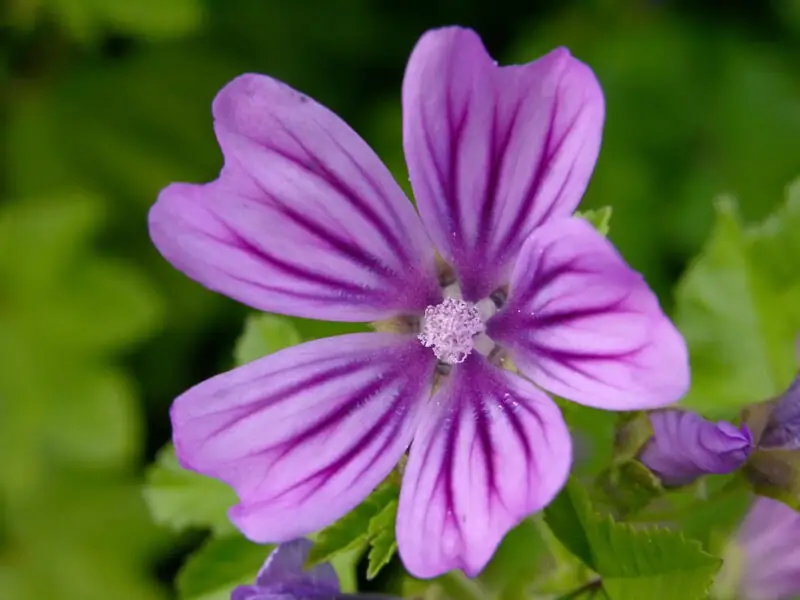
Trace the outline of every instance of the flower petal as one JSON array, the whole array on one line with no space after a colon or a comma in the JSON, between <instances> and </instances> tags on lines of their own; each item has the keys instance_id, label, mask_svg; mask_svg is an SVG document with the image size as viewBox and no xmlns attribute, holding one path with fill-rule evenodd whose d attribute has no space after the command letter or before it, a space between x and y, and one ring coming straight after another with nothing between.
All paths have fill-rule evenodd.
<instances>
[{"instance_id":1,"label":"flower petal","mask_svg":"<svg viewBox=\"0 0 800 600\"><path fill-rule=\"evenodd\" d=\"M422 218L442 255L457 268L465 299L477 302L506 281L516 255L531 230L553 216L569 216L580 202L599 152L604 114L604 100L598 82L589 68L560 48L535 61L521 66L498 67L488 54L477 34L470 30L452 27L428 32L419 41L410 58L403 85L404 146L414 192Z\"/></svg>"},{"instance_id":2,"label":"flower petal","mask_svg":"<svg viewBox=\"0 0 800 600\"><path fill-rule=\"evenodd\" d=\"M257 577L257 585L287 592L294 590L296 594L300 595L304 592L313 592L323 594L336 594L339 590L339 581L335 571L331 564L327 563L319 564L306 571L305 564L313 544L309 539L299 538L288 542L280 544L267 558Z\"/></svg>"},{"instance_id":3,"label":"flower petal","mask_svg":"<svg viewBox=\"0 0 800 600\"><path fill-rule=\"evenodd\" d=\"M241 502L230 510L230 517L246 536L258 542L284 542L324 527L356 506L389 473L410 443L419 410L430 393L435 362L431 353L412 337L392 334L362 333L318 340L287 349L211 379L187 391L175 401L171 412L177 456L184 467L227 482L237 493Z\"/></svg>"},{"instance_id":4,"label":"flower petal","mask_svg":"<svg viewBox=\"0 0 800 600\"><path fill-rule=\"evenodd\" d=\"M571 440L560 412L554 402L528 381L491 365L482 357L473 353L466 362L456 367L429 404L413 442L402 485L397 524L398 549L406 568L416 577L432 577L458 567L473 577L484 568L505 534L524 517L549 503L566 481L571 463Z\"/></svg>"},{"instance_id":5,"label":"flower petal","mask_svg":"<svg viewBox=\"0 0 800 600\"><path fill-rule=\"evenodd\" d=\"M222 88L214 102L215 129L226 160L220 179L206 186L176 184L164 189L150 214L151 237L163 255L180 269L210 288L262 310L325 320L362 321L386 318L400 312L420 312L439 297L432 246L412 206L386 168L365 142L333 113L289 87L264 75L243 75Z\"/></svg>"},{"instance_id":6,"label":"flower petal","mask_svg":"<svg viewBox=\"0 0 800 600\"><path fill-rule=\"evenodd\" d=\"M677 401L689 387L688 353L683 338L661 310L658 301L640 274L630 269L611 244L582 219L571 218L551 222L536 230L523 247L513 272L507 305L487 324L487 334L509 350L517 367L540 386L558 395L589 406L613 410L630 410L660 407Z\"/></svg>"},{"instance_id":7,"label":"flower petal","mask_svg":"<svg viewBox=\"0 0 800 600\"><path fill-rule=\"evenodd\" d=\"M753 504L744 521L737 536L745 557L742 590L744 597L756 600L779 600L793 597L800 593L800 546L797 542L800 537L800 514L779 501L760 496Z\"/></svg>"}]
</instances>

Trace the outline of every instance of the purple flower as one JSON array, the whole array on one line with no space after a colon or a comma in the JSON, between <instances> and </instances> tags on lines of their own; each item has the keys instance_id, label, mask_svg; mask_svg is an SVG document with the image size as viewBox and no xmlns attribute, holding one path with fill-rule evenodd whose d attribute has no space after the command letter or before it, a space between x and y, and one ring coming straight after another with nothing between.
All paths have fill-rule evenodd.
<instances>
[{"instance_id":1,"label":"purple flower","mask_svg":"<svg viewBox=\"0 0 800 600\"><path fill-rule=\"evenodd\" d=\"M741 586L742 592L741 596L750 600L789 600L800 594L800 513L776 500L760 497L753 505L740 528L737 541L744 558Z\"/></svg>"},{"instance_id":2,"label":"purple flower","mask_svg":"<svg viewBox=\"0 0 800 600\"><path fill-rule=\"evenodd\" d=\"M571 216L584 192L599 150L604 110L602 93L592 72L561 48L525 66L497 67L473 31L448 27L425 34L410 57L403 86L404 146L420 216L368 145L333 113L282 83L262 75L243 75L225 86L213 103L215 130L226 161L218 180L205 185L174 184L164 189L149 216L152 239L168 261L204 285L261 310L324 320L379 322L378 331L317 340L276 353L196 386L175 400L171 414L178 457L184 466L229 483L240 497L229 517L251 540L287 541L328 525L356 506L393 468L412 443L402 485L397 524L398 549L407 568L418 577L431 577L457 567L474 576L486 564L505 533L524 517L548 504L565 482L571 463L570 436L557 406L540 388L593 407L625 410L659 407L676 401L689 386L686 345L643 280L586 221Z\"/></svg>"},{"instance_id":3,"label":"purple flower","mask_svg":"<svg viewBox=\"0 0 800 600\"><path fill-rule=\"evenodd\" d=\"M713 423L692 412L675 409L653 411L649 415L654 434L641 451L639 458L641 462L657 475L665 486L680 486L689 484L698 477L709 474L727 474L742 466L753 449L753 437L746 425L740 428L724 421Z\"/></svg>"},{"instance_id":4,"label":"purple flower","mask_svg":"<svg viewBox=\"0 0 800 600\"><path fill-rule=\"evenodd\" d=\"M304 570L304 565L313 543L305 539L298 539L280 545L269 555L258 575L254 585L240 586L231 593L231 600L342 600L350 598L364 600L392 599L386 596L344 594L340 592L338 578L332 566L327 563L320 564L309 570Z\"/></svg>"},{"instance_id":5,"label":"purple flower","mask_svg":"<svg viewBox=\"0 0 800 600\"><path fill-rule=\"evenodd\" d=\"M792 383L788 390L776 400L767 420L766 425L759 440L759 447L767 449L778 448L789 450L800 450L800 375Z\"/></svg>"}]
</instances>

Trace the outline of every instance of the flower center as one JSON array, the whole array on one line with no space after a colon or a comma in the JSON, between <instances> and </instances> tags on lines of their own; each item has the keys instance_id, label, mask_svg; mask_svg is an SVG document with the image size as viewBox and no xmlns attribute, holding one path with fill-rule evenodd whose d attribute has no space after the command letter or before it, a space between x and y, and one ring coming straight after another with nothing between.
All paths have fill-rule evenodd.
<instances>
[{"instance_id":1,"label":"flower center","mask_svg":"<svg viewBox=\"0 0 800 600\"><path fill-rule=\"evenodd\" d=\"M426 307L423 319L422 329L418 336L423 346L432 348L437 359L443 363L452 365L463 362L474 348L474 337L484 332L485 328L478 306L456 298L448 297L438 305Z\"/></svg>"}]
</instances>

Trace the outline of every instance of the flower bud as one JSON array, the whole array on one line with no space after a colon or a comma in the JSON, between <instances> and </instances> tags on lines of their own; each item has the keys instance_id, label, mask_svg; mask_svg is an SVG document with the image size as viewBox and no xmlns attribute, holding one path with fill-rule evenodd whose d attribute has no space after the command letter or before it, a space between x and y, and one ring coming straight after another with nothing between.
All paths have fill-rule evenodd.
<instances>
[{"instance_id":1,"label":"flower bud","mask_svg":"<svg viewBox=\"0 0 800 600\"><path fill-rule=\"evenodd\" d=\"M664 485L673 487L687 485L702 475L730 473L744 464L753 448L753 438L747 426L739 428L725 421L713 423L692 412L676 409L667 409L649 413L654 434L652 438L643 448L638 459L660 478Z\"/></svg>"},{"instance_id":2,"label":"flower bud","mask_svg":"<svg viewBox=\"0 0 800 600\"><path fill-rule=\"evenodd\" d=\"M760 448L780 448L789 450L800 449L800 377L798 375L785 393L775 400L758 443Z\"/></svg>"},{"instance_id":3,"label":"flower bud","mask_svg":"<svg viewBox=\"0 0 800 600\"><path fill-rule=\"evenodd\" d=\"M307 570L303 569L313 542L305 539L299 539L279 545L267 558L253 585L239 586L232 592L231 600L343 600L347 599L360 600L394 600L387 596L352 594L344 594L340 592L338 578L332 566L328 563L323 563Z\"/></svg>"}]
</instances>

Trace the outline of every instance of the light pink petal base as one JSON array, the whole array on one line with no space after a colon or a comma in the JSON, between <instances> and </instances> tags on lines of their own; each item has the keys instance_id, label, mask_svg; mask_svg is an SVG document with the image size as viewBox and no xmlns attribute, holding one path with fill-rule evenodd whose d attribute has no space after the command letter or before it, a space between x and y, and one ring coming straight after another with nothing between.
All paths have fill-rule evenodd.
<instances>
[{"instance_id":1,"label":"light pink petal base","mask_svg":"<svg viewBox=\"0 0 800 600\"><path fill-rule=\"evenodd\" d=\"M571 439L559 410L552 400L526 380L491 365L474 353L453 371L427 407L412 445L402 484L397 524L398 549L405 566L416 577L429 578L453 569L460 569L470 576L476 576L487 563L505 534L523 518L549 503L566 481L571 463Z\"/></svg>"},{"instance_id":2,"label":"light pink petal base","mask_svg":"<svg viewBox=\"0 0 800 600\"><path fill-rule=\"evenodd\" d=\"M388 475L410 443L421 408L429 397L435 363L430 353L414 338L392 334L366 333L319 340L292 347L206 381L177 398L171 412L176 451L182 466L229 483L235 490L241 502L230 511L231 518L247 537L258 542L283 542L305 535L333 522L361 502L373 488Z\"/></svg>"},{"instance_id":3,"label":"light pink petal base","mask_svg":"<svg viewBox=\"0 0 800 600\"><path fill-rule=\"evenodd\" d=\"M571 215L583 195L599 152L604 115L604 102L601 89L592 71L562 47L527 65L500 67L492 60L475 31L455 27L429 31L421 38L410 57L403 85L404 147L414 190L421 216L442 255L457 268L465 299L476 302L506 281L517 252L532 229L550 218Z\"/></svg>"},{"instance_id":4,"label":"light pink petal base","mask_svg":"<svg viewBox=\"0 0 800 600\"><path fill-rule=\"evenodd\" d=\"M611 244L582 219L570 218L551 222L536 230L523 247L512 274L508 303L488 324L488 334L496 341L511 351L514 362L519 369L541 387L560 396L589 406L613 410L631 410L661 407L678 401L687 390L690 382L687 349L683 338L664 313L641 275L630 269Z\"/></svg>"}]
</instances>

